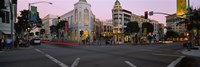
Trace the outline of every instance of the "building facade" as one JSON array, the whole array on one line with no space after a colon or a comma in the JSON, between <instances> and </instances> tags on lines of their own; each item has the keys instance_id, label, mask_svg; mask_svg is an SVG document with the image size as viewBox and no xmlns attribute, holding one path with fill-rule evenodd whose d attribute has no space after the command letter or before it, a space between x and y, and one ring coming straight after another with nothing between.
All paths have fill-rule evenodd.
<instances>
[{"instance_id":1,"label":"building facade","mask_svg":"<svg viewBox=\"0 0 200 67\"><path fill-rule=\"evenodd\" d=\"M45 29L45 38L51 40L52 38L50 28L50 26L58 24L57 23L57 21L56 21L58 17L59 16L49 14L42 19L42 24L43 24L42 28Z\"/></svg>"},{"instance_id":2,"label":"building facade","mask_svg":"<svg viewBox=\"0 0 200 67\"><path fill-rule=\"evenodd\" d=\"M129 10L122 9L122 7L119 1L117 0L116 1L112 10L112 14L113 28L113 34L114 44L120 44L124 43L124 33L123 35L124 31L124 27L125 28L127 23L131 21L131 16L132 12L128 11Z\"/></svg>"},{"instance_id":3,"label":"building facade","mask_svg":"<svg viewBox=\"0 0 200 67\"><path fill-rule=\"evenodd\" d=\"M124 35L124 29L129 22L134 21L138 22L138 25L140 29L139 36L141 36L141 34L144 34L142 30L142 24L145 23L149 22L150 23L154 26L154 31L152 33L154 36L155 34L157 39L159 35L158 32L158 28L159 24L158 21L144 18L143 16L139 16L135 14L132 13L132 12L122 8L121 4L120 4L119 0L116 0L116 1L112 10L113 27L113 32L114 44L120 44L124 43L125 38L126 39Z\"/></svg>"},{"instance_id":4,"label":"building facade","mask_svg":"<svg viewBox=\"0 0 200 67\"><path fill-rule=\"evenodd\" d=\"M103 22L101 20L97 19L95 19L94 28L93 26L94 30L93 34L94 40L98 41L96 40L100 41L101 39L101 34L102 30L101 30L103 26Z\"/></svg>"},{"instance_id":5,"label":"building facade","mask_svg":"<svg viewBox=\"0 0 200 67\"><path fill-rule=\"evenodd\" d=\"M1 0L1 7L2 7L4 8L0 8L0 36L3 36L5 38L10 38L11 36L11 27L13 30L13 35L14 33L14 23L16 23L17 11L17 0ZM12 27L10 26L13 25ZM3 7L4 6L6 7Z\"/></svg>"},{"instance_id":6,"label":"building facade","mask_svg":"<svg viewBox=\"0 0 200 67\"><path fill-rule=\"evenodd\" d=\"M187 30L186 26L185 25L187 24L178 24L177 26L177 23L181 21L176 15L177 14L173 14L173 15L166 16L166 26L172 28L167 30L167 31L171 30L176 32L180 34L186 32Z\"/></svg>"},{"instance_id":7,"label":"building facade","mask_svg":"<svg viewBox=\"0 0 200 67\"><path fill-rule=\"evenodd\" d=\"M159 39L163 39L164 37L164 26L165 28L164 24L160 23L158 27L158 29Z\"/></svg>"},{"instance_id":8,"label":"building facade","mask_svg":"<svg viewBox=\"0 0 200 67\"><path fill-rule=\"evenodd\" d=\"M78 0L80 1L74 4L74 9L69 12L65 13L64 15L60 16L61 18L61 20L65 20L66 19L69 23L69 30L67 31L63 31L65 32L64 37L67 37L68 40L76 41L81 42L84 40L84 41L91 42L93 41L93 37L92 33L94 30L95 17L96 16L92 13L91 9L91 5L89 3L88 4L86 0ZM79 33L82 31L83 31L83 34Z\"/></svg>"},{"instance_id":9,"label":"building facade","mask_svg":"<svg viewBox=\"0 0 200 67\"><path fill-rule=\"evenodd\" d=\"M102 26L101 32L102 31L101 35L103 38L101 39L106 40L112 40L113 38L112 39L113 35L113 28L112 19L110 20L103 21Z\"/></svg>"}]
</instances>

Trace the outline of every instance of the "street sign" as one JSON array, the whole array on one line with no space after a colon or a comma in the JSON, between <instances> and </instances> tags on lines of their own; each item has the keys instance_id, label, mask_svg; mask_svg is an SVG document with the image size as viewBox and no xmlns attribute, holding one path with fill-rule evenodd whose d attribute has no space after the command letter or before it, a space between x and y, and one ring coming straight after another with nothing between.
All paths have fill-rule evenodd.
<instances>
[{"instance_id":1,"label":"street sign","mask_svg":"<svg viewBox=\"0 0 200 67\"><path fill-rule=\"evenodd\" d=\"M149 14L149 16L152 16L154 12L152 11L150 11Z\"/></svg>"}]
</instances>

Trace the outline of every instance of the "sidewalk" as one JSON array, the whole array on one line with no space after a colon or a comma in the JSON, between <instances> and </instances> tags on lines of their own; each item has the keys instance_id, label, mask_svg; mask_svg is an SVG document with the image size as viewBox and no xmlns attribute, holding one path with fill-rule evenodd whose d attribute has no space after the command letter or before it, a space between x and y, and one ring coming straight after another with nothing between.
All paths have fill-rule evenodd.
<instances>
[{"instance_id":1,"label":"sidewalk","mask_svg":"<svg viewBox=\"0 0 200 67\"><path fill-rule=\"evenodd\" d=\"M45 42L49 44L61 45L65 45L68 46L66 45L71 46L78 46L82 45L77 42L60 42L62 41L57 42L49 41L50 42Z\"/></svg>"},{"instance_id":2,"label":"sidewalk","mask_svg":"<svg viewBox=\"0 0 200 67\"><path fill-rule=\"evenodd\" d=\"M199 48L199 50L194 50L188 51L187 49L182 51L181 53L185 55L191 56L195 56L200 57L200 46L194 46Z\"/></svg>"}]
</instances>

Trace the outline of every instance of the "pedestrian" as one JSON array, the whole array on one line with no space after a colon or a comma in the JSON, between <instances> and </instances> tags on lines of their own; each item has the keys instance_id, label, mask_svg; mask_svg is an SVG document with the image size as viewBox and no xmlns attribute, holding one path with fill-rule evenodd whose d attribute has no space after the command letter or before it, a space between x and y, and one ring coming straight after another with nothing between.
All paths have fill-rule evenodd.
<instances>
[{"instance_id":1,"label":"pedestrian","mask_svg":"<svg viewBox=\"0 0 200 67\"><path fill-rule=\"evenodd\" d=\"M5 47L6 42L5 41L4 37L3 36L1 41L2 43L2 49L6 48Z\"/></svg>"},{"instance_id":2,"label":"pedestrian","mask_svg":"<svg viewBox=\"0 0 200 67\"><path fill-rule=\"evenodd\" d=\"M7 49L11 49L12 48L12 44L13 40L9 38L7 38L6 41L6 47Z\"/></svg>"},{"instance_id":3,"label":"pedestrian","mask_svg":"<svg viewBox=\"0 0 200 67\"><path fill-rule=\"evenodd\" d=\"M19 39L20 38L16 37L14 43L14 47L17 48L18 48L19 44Z\"/></svg>"},{"instance_id":4,"label":"pedestrian","mask_svg":"<svg viewBox=\"0 0 200 67\"><path fill-rule=\"evenodd\" d=\"M1 40L3 40L1 36L0 38L0 51L2 51L3 43L3 41Z\"/></svg>"}]
</instances>

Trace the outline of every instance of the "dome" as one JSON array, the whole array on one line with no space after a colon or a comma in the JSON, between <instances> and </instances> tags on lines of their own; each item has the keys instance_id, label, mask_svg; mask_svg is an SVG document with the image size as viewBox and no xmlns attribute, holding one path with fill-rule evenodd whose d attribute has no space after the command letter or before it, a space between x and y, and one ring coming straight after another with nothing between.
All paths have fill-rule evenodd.
<instances>
[{"instance_id":1,"label":"dome","mask_svg":"<svg viewBox=\"0 0 200 67\"><path fill-rule=\"evenodd\" d=\"M115 5L120 5L120 4L119 0L116 0Z\"/></svg>"},{"instance_id":2,"label":"dome","mask_svg":"<svg viewBox=\"0 0 200 67\"><path fill-rule=\"evenodd\" d=\"M80 3L80 1L83 2L88 2L85 0L79 0Z\"/></svg>"}]
</instances>

